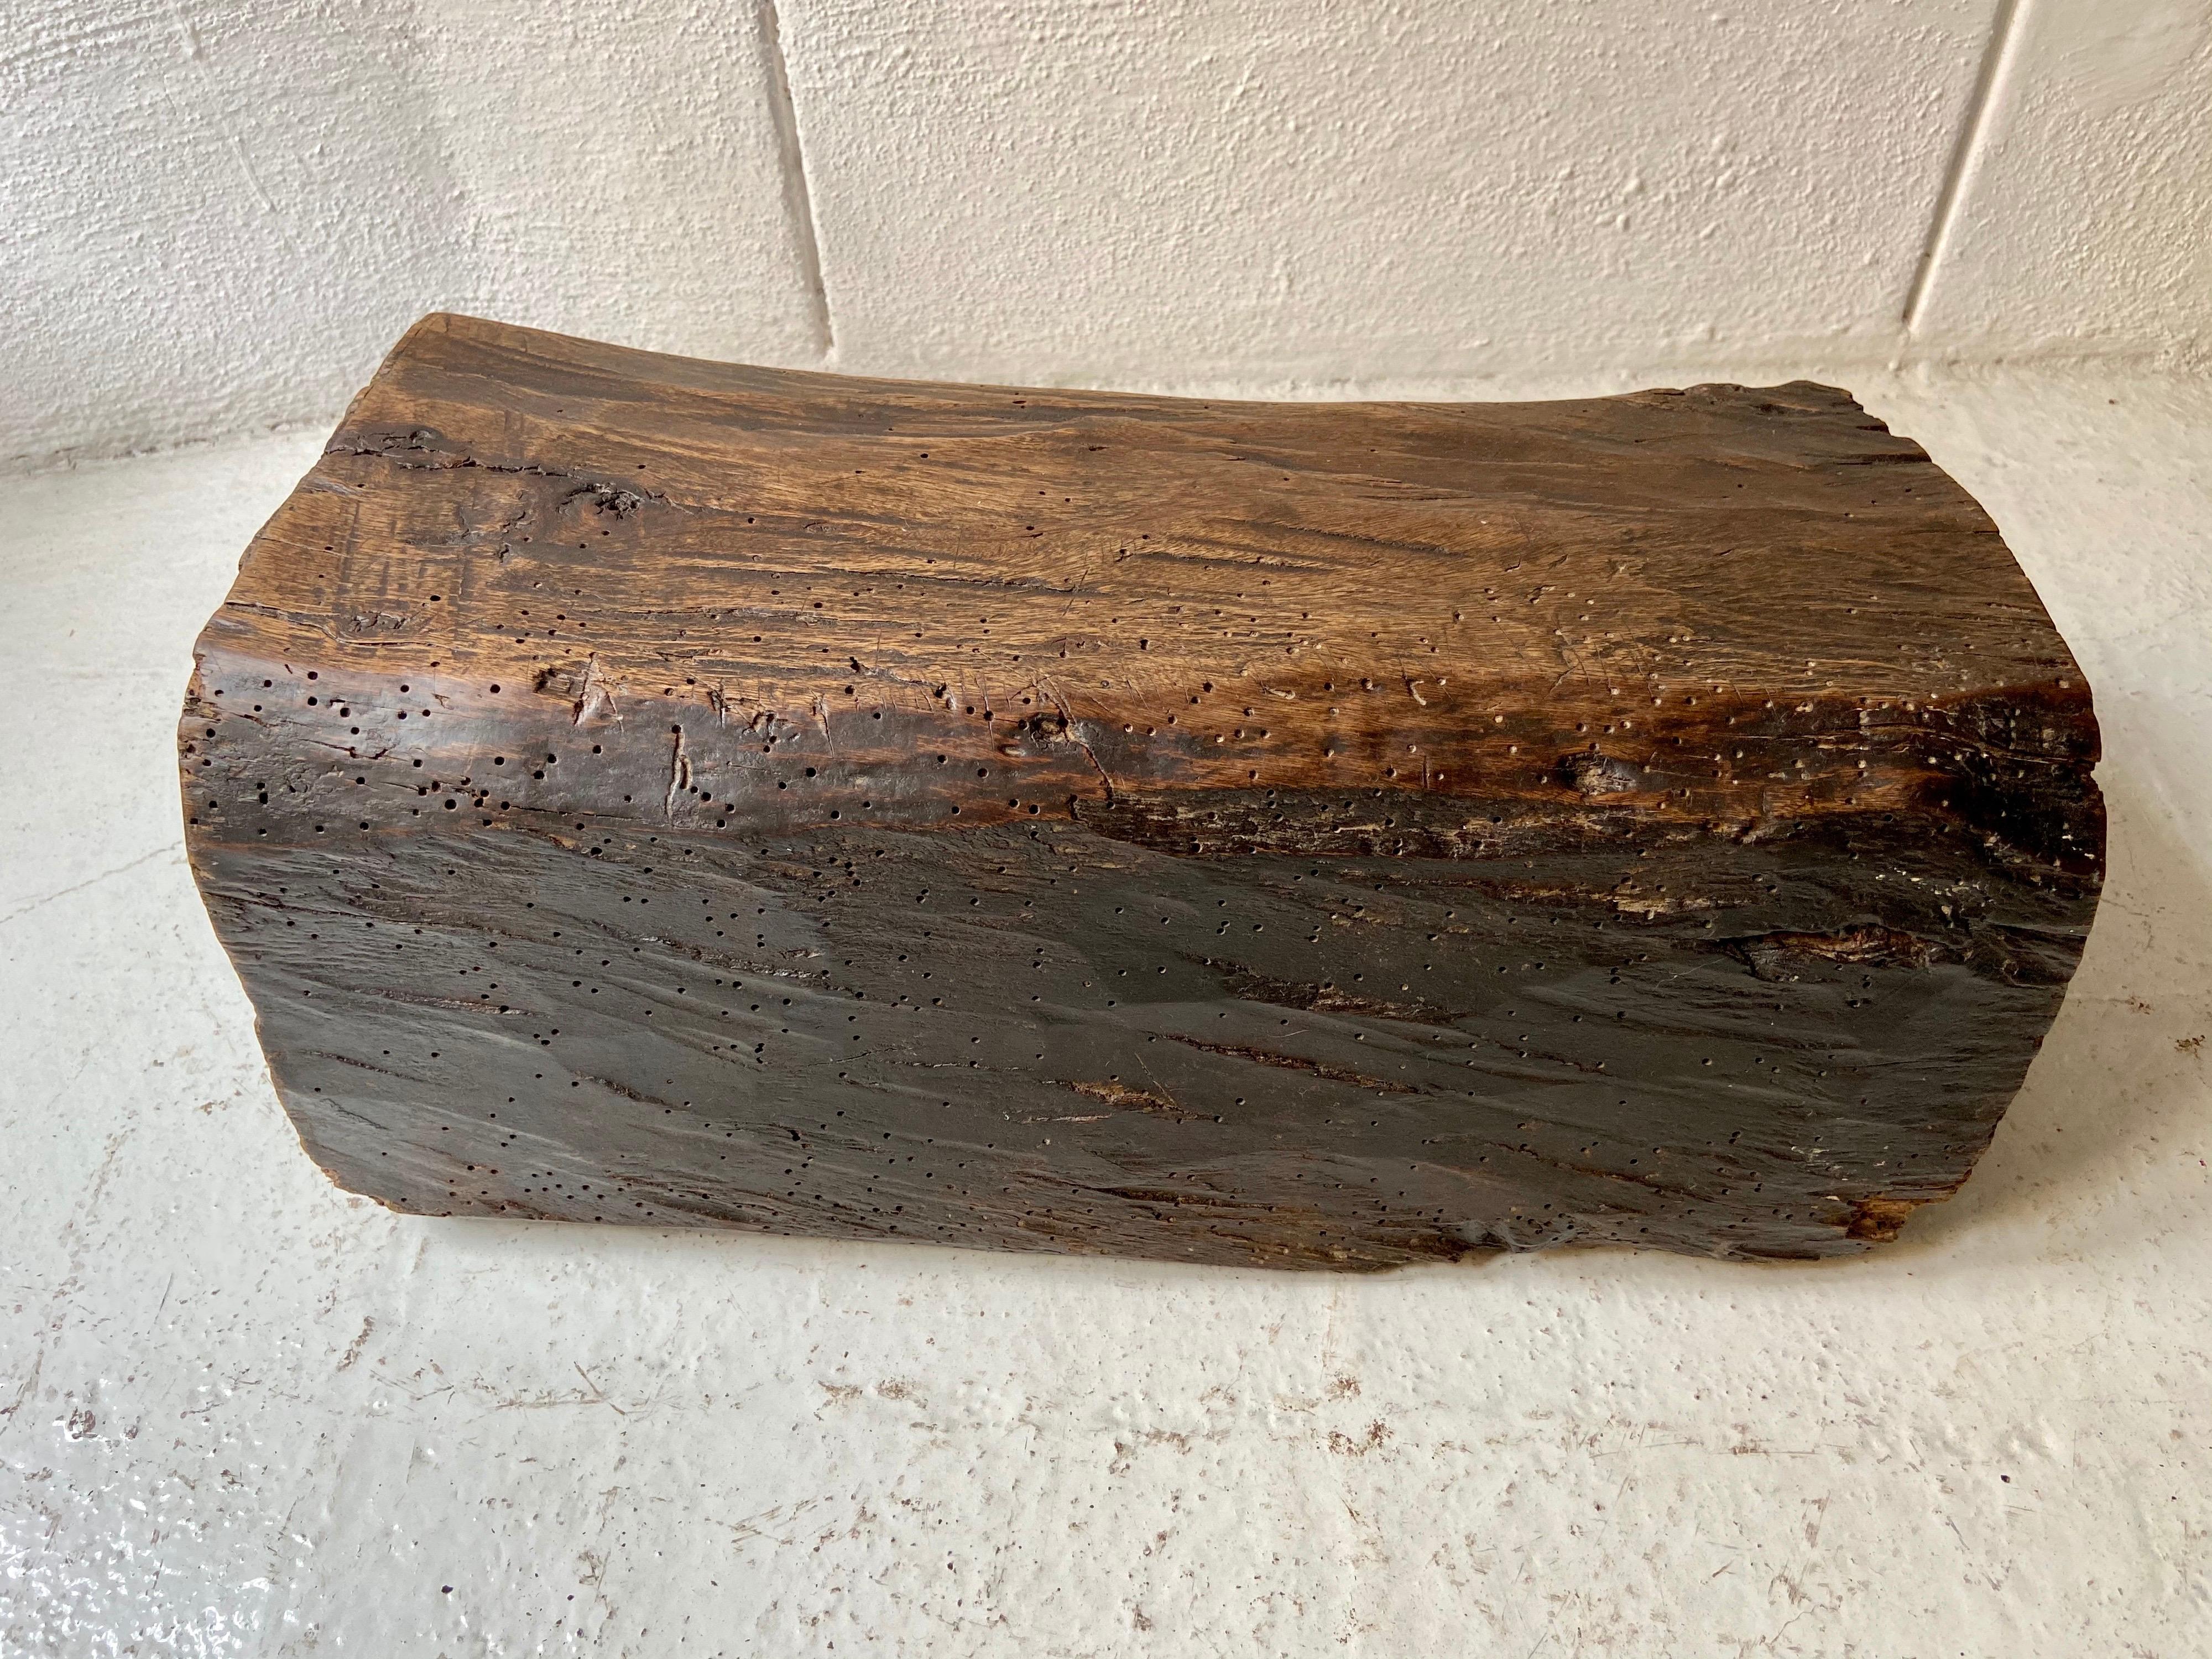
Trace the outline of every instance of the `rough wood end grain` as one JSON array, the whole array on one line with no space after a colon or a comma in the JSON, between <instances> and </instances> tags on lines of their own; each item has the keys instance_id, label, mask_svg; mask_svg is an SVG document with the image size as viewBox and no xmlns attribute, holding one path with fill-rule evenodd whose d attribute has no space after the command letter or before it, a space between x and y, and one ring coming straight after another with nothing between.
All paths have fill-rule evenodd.
<instances>
[{"instance_id":1,"label":"rough wood end grain","mask_svg":"<svg viewBox=\"0 0 2212 1659\"><path fill-rule=\"evenodd\" d=\"M672 1224L1269 1265L1364 1267L1582 1240L1784 1258L1859 1250L1966 1178L2051 1022L2094 913L2105 842L2089 689L1989 519L1923 452L1827 386L1719 386L1527 404L1267 404L876 381L673 359L447 315L404 338L247 556L201 641L179 732L191 864L306 1147L339 1183L406 1212Z\"/></svg>"}]
</instances>

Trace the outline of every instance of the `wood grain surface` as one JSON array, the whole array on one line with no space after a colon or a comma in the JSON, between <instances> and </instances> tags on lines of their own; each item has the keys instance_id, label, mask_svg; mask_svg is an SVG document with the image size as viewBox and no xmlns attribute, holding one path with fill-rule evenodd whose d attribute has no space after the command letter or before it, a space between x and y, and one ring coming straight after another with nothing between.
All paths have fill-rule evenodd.
<instances>
[{"instance_id":1,"label":"wood grain surface","mask_svg":"<svg viewBox=\"0 0 2212 1659\"><path fill-rule=\"evenodd\" d=\"M2052 1018L2095 909L2104 841L2089 689L1991 523L1920 450L1826 386L1709 386L1544 404L1268 404L875 381L678 360L442 314L410 331L248 554L201 643L179 735L191 862L307 1148L341 1183L399 1208L1351 1268L1581 1240L1790 1258L1859 1249L1966 1178Z\"/></svg>"}]
</instances>

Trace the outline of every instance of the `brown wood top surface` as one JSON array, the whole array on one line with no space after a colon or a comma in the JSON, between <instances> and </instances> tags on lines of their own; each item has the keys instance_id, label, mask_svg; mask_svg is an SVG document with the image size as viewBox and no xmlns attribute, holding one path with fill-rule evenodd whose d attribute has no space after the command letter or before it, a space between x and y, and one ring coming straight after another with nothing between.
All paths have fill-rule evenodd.
<instances>
[{"instance_id":1,"label":"brown wood top surface","mask_svg":"<svg viewBox=\"0 0 2212 1659\"><path fill-rule=\"evenodd\" d=\"M307 664L416 685L451 733L660 720L654 708L711 708L737 755L820 740L876 812L945 809L946 767L1000 767L969 789L971 816L1074 797L1120 804L1190 792L1275 790L1624 807L1733 825L1830 811L1943 805L1963 778L2008 772L2031 793L2094 760L2096 735L2081 676L1987 516L1922 452L1835 390L1802 382L1521 404L1260 404L883 381L697 362L442 314L411 330L351 409L325 456L257 539L203 647L241 665ZM678 732L667 810L695 790Z\"/></svg>"}]
</instances>

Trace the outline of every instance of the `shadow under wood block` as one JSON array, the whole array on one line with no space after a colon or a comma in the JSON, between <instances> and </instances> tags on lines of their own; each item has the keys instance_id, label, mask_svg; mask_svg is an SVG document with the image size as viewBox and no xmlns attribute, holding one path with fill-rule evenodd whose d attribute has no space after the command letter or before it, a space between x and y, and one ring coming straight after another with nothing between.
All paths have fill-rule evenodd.
<instances>
[{"instance_id":1,"label":"shadow under wood block","mask_svg":"<svg viewBox=\"0 0 2212 1659\"><path fill-rule=\"evenodd\" d=\"M1554 404L1276 405L885 382L702 363L438 315L403 340L267 528L202 639L179 735L192 865L307 1148L343 1184L404 1211L694 1225L1241 1263L1361 1267L1578 1240L1775 1258L1856 1251L1965 1179L2051 1019L2094 912L2105 843L2087 686L1986 516L1927 456L1832 388L1711 386Z\"/></svg>"}]
</instances>

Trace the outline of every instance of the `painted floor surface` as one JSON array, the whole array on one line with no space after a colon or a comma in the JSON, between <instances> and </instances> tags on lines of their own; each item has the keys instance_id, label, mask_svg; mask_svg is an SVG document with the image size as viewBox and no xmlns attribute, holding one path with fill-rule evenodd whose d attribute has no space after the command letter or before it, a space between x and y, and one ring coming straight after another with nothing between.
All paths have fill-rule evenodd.
<instances>
[{"instance_id":1,"label":"painted floor surface","mask_svg":"<svg viewBox=\"0 0 2212 1659\"><path fill-rule=\"evenodd\" d=\"M191 641L250 535L310 462L318 438L282 437L13 480L0 534L0 1653L14 1655L2178 1655L2203 1651L2212 1618L2212 383L1984 373L1858 385L1991 510L2091 678L2106 737L2112 876L2083 966L2025 1090L1962 1195L1913 1219L1898 1246L1850 1263L1764 1267L1597 1250L1355 1279L647 1231L398 1218L332 1189L300 1152L258 1061L248 1007L198 908L182 857L172 733Z\"/></svg>"}]
</instances>

